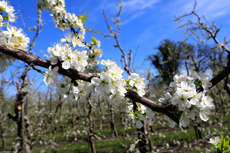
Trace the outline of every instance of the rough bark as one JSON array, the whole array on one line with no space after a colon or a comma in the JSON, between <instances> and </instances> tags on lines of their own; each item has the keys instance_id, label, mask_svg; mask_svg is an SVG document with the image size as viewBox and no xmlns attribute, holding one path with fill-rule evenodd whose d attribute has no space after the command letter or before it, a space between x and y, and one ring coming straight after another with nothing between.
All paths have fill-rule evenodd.
<instances>
[{"instance_id":1,"label":"rough bark","mask_svg":"<svg viewBox=\"0 0 230 153\"><path fill-rule=\"evenodd\" d=\"M195 119L194 121L195 125L194 124L194 129L196 136L197 140L199 140L203 138L202 135L202 133L199 128L200 128L201 124L200 126L200 123L197 123Z\"/></svg>"},{"instance_id":2,"label":"rough bark","mask_svg":"<svg viewBox=\"0 0 230 153\"><path fill-rule=\"evenodd\" d=\"M5 130L3 122L5 117L4 109L2 108L5 108L6 102L5 104L4 90L4 86L6 82L6 80L4 78L4 72L2 75L2 79L0 81L0 108L1 106L0 115L0 133L2 141L2 148L4 149L6 147L5 138Z\"/></svg>"},{"instance_id":3,"label":"rough bark","mask_svg":"<svg viewBox=\"0 0 230 153\"><path fill-rule=\"evenodd\" d=\"M30 66L26 66L28 67L26 68L21 76L21 80L22 80L21 86L20 87L18 81L16 86L18 91L16 96L15 111L15 116L10 115L12 114L8 114L8 117L15 121L16 121L17 125L17 135L20 139L22 152L31 153L32 153L32 146L30 141L28 137L28 132L26 132L25 122L24 105L24 99L26 95L28 92L24 90L23 90L27 85L27 74L30 69ZM21 109L18 108L20 107Z\"/></svg>"},{"instance_id":4,"label":"rough bark","mask_svg":"<svg viewBox=\"0 0 230 153\"><path fill-rule=\"evenodd\" d=\"M36 70L40 72L39 70L34 67L35 66L40 66L45 68L49 68L50 65L51 67L50 61L31 55L22 50L12 48L2 43L0 43L0 52L25 62L26 63L30 65ZM174 110L178 107L172 104L166 104L166 105L155 102L147 98L139 96L136 92L129 90L127 90L126 97L130 98L133 102L138 102L148 107L153 110L153 111L162 113L166 115L170 118L177 123L179 123L179 121L176 116L169 112ZM69 69L67 70L63 69L60 62L58 62L58 64L51 66L53 67L58 66L59 68L58 72L64 75L69 77L74 80L78 80L77 79L86 81L91 82L91 79L96 76L89 74L81 72L75 71L77 70ZM212 85L211 89L214 86L226 77L230 72L230 65L228 65L225 69L211 80Z\"/></svg>"},{"instance_id":5,"label":"rough bark","mask_svg":"<svg viewBox=\"0 0 230 153\"><path fill-rule=\"evenodd\" d=\"M2 142L2 148L4 149L6 147L5 138L5 130L3 124L4 119L5 117L1 110L0 111L0 131Z\"/></svg>"},{"instance_id":6,"label":"rough bark","mask_svg":"<svg viewBox=\"0 0 230 153\"><path fill-rule=\"evenodd\" d=\"M89 125L88 142L90 146L90 153L96 153L96 150L94 140L94 129L93 125L92 112L93 114L92 109L92 105L90 100L89 98L87 99L89 108L88 112L88 116L87 116L89 121Z\"/></svg>"},{"instance_id":7,"label":"rough bark","mask_svg":"<svg viewBox=\"0 0 230 153\"><path fill-rule=\"evenodd\" d=\"M147 123L146 125L146 121L141 121L143 125L144 126L140 129L137 129L138 135L138 139L140 140L139 143L139 151L142 153L150 153L152 148L150 144L151 143L151 139L149 139L148 132L149 132L147 128L148 128Z\"/></svg>"},{"instance_id":8,"label":"rough bark","mask_svg":"<svg viewBox=\"0 0 230 153\"><path fill-rule=\"evenodd\" d=\"M230 75L229 73L225 79L225 83L224 88L227 92L230 98ZM227 59L228 59L227 66L230 66L230 52L228 52Z\"/></svg>"},{"instance_id":9,"label":"rough bark","mask_svg":"<svg viewBox=\"0 0 230 153\"><path fill-rule=\"evenodd\" d=\"M108 104L110 115L110 123L111 131L115 137L118 137L118 133L117 132L115 123L114 118L114 109L112 104Z\"/></svg>"}]
</instances>

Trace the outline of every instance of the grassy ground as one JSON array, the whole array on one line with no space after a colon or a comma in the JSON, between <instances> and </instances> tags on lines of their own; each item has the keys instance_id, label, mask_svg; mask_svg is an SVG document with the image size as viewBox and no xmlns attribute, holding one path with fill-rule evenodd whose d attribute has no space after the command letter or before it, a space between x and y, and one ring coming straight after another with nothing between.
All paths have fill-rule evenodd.
<instances>
[{"instance_id":1,"label":"grassy ground","mask_svg":"<svg viewBox=\"0 0 230 153\"><path fill-rule=\"evenodd\" d=\"M151 138L152 145L155 147L155 150L159 149L159 152L164 152L168 149L175 149L179 146L187 152L195 153L196 152L200 152L205 148L203 147L209 148L209 145L201 146L203 142L199 143L196 140L196 136L194 131L192 127L183 131L178 128L171 128L167 125L155 124L153 126L155 131L152 133ZM127 129L127 133L126 132L121 123L116 123L116 125L119 136L118 138L113 137L110 128L109 124L105 123L102 126L102 130L99 129L99 125L95 131L95 134L101 138L101 140L95 140L95 145L97 152L125 152L136 139L137 141L137 137L135 133L136 129L133 128ZM56 150L60 150L59 153L71 153L78 152L80 153L89 152L89 144L82 139L86 137L86 135L82 135L76 134L77 141L72 141L75 137L71 134L67 137L65 133L63 133L61 129L58 129L53 137L53 132L51 129L41 136L41 140L46 140L53 139L57 144L58 142L58 147L56 147ZM209 123L202 123L201 131L204 136L208 133L213 133L216 135L223 134L221 135L226 135L230 133L230 124L225 124L225 126L212 125L216 123L216 120L211 118ZM50 145L46 146L47 145L40 145L38 140L37 140L34 147L33 152L35 153L39 153L44 151L49 152L54 149ZM13 142L12 140L16 138L16 133L7 133L6 136L7 137L6 144L7 148L12 148ZM219 119L224 122L230 122L230 117L224 117ZM71 130L71 128L66 127L63 131ZM75 130L83 129L76 126ZM169 144L169 148L166 148L166 144ZM126 133L132 134L128 137ZM2 142L0 140L0 146L2 146ZM206 142L209 140L206 138Z\"/></svg>"}]
</instances>

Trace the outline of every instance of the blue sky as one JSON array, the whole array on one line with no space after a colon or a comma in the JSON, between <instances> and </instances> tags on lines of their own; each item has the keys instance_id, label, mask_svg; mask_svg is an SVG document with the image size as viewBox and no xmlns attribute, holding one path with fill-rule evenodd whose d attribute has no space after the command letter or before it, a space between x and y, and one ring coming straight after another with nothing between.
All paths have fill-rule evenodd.
<instances>
[{"instance_id":1,"label":"blue sky","mask_svg":"<svg viewBox=\"0 0 230 153\"><path fill-rule=\"evenodd\" d=\"M125 22L121 25L121 29L120 43L127 55L130 49L134 49L133 56L135 55L134 67L139 67L148 55L156 53L154 48L158 46L161 40L166 39L170 39L176 41L181 41L185 39L184 32L185 29L177 29L178 24L174 24L174 16L183 15L185 12L190 13L194 5L194 0L123 0L123 9L121 13L121 19ZM79 0L66 0L66 7L68 12L82 15L85 11L88 16L89 14L88 20L85 24L86 27L96 30L99 30L106 34L110 34L107 29L102 12L102 8L109 17L114 17L118 9L116 5L121 2L118 0L96 0L98 1L90 0L81 1ZM218 38L221 42L224 37L230 35L230 22L229 17L230 13L229 8L230 4L230 0L197 0L198 3L196 11L199 15L204 15L209 22L215 21L218 28L222 25L221 31L219 33ZM41 51L35 55L46 59L43 54L47 54L47 48L60 41L66 33L54 28L52 19L49 12L46 11L42 13L43 20L45 23L43 32L39 36L35 44L34 51L36 52ZM35 33L25 30L18 12L18 4L20 4L21 12L23 7L28 17L35 26L37 16L35 7L36 5L36 0L11 0L10 2L12 6L14 6L18 17L17 22L12 25L23 28L25 33L32 39ZM114 39L106 39L102 36L97 34L86 33L86 40L89 42L91 36L94 36L101 41L101 48L103 52L102 58L107 59L119 60L121 56L121 52L112 46L116 44ZM32 70L29 75L32 77L36 75L38 80L38 84L42 83L43 76ZM150 68L149 62L145 62L140 71L146 70ZM197 21L193 15L184 19L182 23L188 20ZM28 21L23 13L22 14L23 18L27 26L31 27L32 25ZM9 72L14 71L13 67L9 67L7 77L9 77ZM196 44L196 42L190 39L189 42ZM22 63L17 62L13 65L18 65ZM139 45L138 52L135 51ZM213 44L213 40L208 43ZM113 25L111 21L109 25ZM119 62L118 64L122 66ZM152 71L154 71L152 66Z\"/></svg>"}]
</instances>

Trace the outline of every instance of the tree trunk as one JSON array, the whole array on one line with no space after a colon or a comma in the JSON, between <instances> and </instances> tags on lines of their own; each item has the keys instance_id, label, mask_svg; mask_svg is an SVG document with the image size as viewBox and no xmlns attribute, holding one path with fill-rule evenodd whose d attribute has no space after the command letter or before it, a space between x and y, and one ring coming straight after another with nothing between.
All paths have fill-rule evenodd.
<instances>
[{"instance_id":1,"label":"tree trunk","mask_svg":"<svg viewBox=\"0 0 230 153\"><path fill-rule=\"evenodd\" d=\"M203 139L202 138L202 134L199 128L200 127L200 123L198 123L195 121L194 129L196 136L197 140Z\"/></svg>"},{"instance_id":2,"label":"tree trunk","mask_svg":"<svg viewBox=\"0 0 230 153\"><path fill-rule=\"evenodd\" d=\"M144 153L150 153L152 150L152 146L151 139L150 135L149 126L146 122L147 121L141 121L143 125L144 126L140 129L137 129L138 133L138 137L140 141L139 142L139 151ZM151 75L150 70L148 73L147 80L149 80L149 82L147 88L145 97L149 97L150 93L151 83L150 84L151 80L150 82L151 78Z\"/></svg>"},{"instance_id":3,"label":"tree trunk","mask_svg":"<svg viewBox=\"0 0 230 153\"><path fill-rule=\"evenodd\" d=\"M25 107L24 102L23 102L21 107L22 107L21 111L22 113L21 115L23 119L21 119L21 123L22 121L21 125L22 126L21 129L22 138L21 136L22 140L21 138L22 142L21 140L22 144L22 153L32 153L32 149L31 147L30 140L28 138L28 133L26 132L25 119L25 115L24 117L25 113L24 109Z\"/></svg>"},{"instance_id":4,"label":"tree trunk","mask_svg":"<svg viewBox=\"0 0 230 153\"><path fill-rule=\"evenodd\" d=\"M60 121L62 132L64 132L64 127L62 121L62 108L63 102L62 104L61 100L60 98L60 104L61 102L60 108Z\"/></svg>"},{"instance_id":5,"label":"tree trunk","mask_svg":"<svg viewBox=\"0 0 230 153\"><path fill-rule=\"evenodd\" d=\"M3 124L4 119L4 115L2 113L0 109L0 120L1 118L0 125L0 129L2 141L2 148L4 149L6 147L5 138L5 132L4 134L5 130Z\"/></svg>"},{"instance_id":6,"label":"tree trunk","mask_svg":"<svg viewBox=\"0 0 230 153\"><path fill-rule=\"evenodd\" d=\"M139 143L139 151L142 153L150 153L152 148L150 141L152 140L148 138L151 136L148 136L148 131L146 121L141 121L143 125L144 126L140 129L137 129L138 133L138 139L140 140Z\"/></svg>"},{"instance_id":7,"label":"tree trunk","mask_svg":"<svg viewBox=\"0 0 230 153\"><path fill-rule=\"evenodd\" d=\"M32 146L29 139L28 133L26 130L25 124L24 100L25 96L29 93L28 92L23 90L27 85L27 74L30 69L30 66L27 66L27 67L21 76L22 83L20 87L18 82L17 81L16 86L18 91L16 97L17 97L15 105L15 112L16 116L12 116L11 114L8 114L8 117L17 122L17 129L18 131L17 136L22 139L20 139L21 143L21 149L23 153L32 153Z\"/></svg>"},{"instance_id":8,"label":"tree trunk","mask_svg":"<svg viewBox=\"0 0 230 153\"><path fill-rule=\"evenodd\" d=\"M229 85L230 81L230 75L229 73L225 79L225 84L224 88L227 92L230 98L230 83ZM227 56L228 60L227 65L228 67L230 64L230 54L229 51Z\"/></svg>"},{"instance_id":9,"label":"tree trunk","mask_svg":"<svg viewBox=\"0 0 230 153\"><path fill-rule=\"evenodd\" d=\"M93 121L91 116L92 114L92 105L90 100L88 97L87 102L88 100L89 109L88 113L89 125L88 142L90 146L90 153L96 153L96 150L94 140L94 132L93 127L94 129L93 125Z\"/></svg>"},{"instance_id":10,"label":"tree trunk","mask_svg":"<svg viewBox=\"0 0 230 153\"><path fill-rule=\"evenodd\" d=\"M102 130L102 125L104 118L103 110L101 106L101 102L103 101L100 101L99 97L98 99L98 106L100 114L100 115L102 118L100 121L100 130Z\"/></svg>"},{"instance_id":11,"label":"tree trunk","mask_svg":"<svg viewBox=\"0 0 230 153\"><path fill-rule=\"evenodd\" d=\"M117 132L115 123L114 118L114 112L113 105L111 104L109 104L110 117L110 121L111 131L114 135L116 137L118 137L118 133Z\"/></svg>"},{"instance_id":12,"label":"tree trunk","mask_svg":"<svg viewBox=\"0 0 230 153\"><path fill-rule=\"evenodd\" d=\"M72 128L74 128L76 120L75 113L75 103L73 101L72 112Z\"/></svg>"}]
</instances>

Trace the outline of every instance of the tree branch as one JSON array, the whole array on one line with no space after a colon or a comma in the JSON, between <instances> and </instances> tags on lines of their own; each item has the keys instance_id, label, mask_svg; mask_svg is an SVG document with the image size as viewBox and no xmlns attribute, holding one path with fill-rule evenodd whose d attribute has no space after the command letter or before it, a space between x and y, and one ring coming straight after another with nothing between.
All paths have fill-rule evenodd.
<instances>
[{"instance_id":1,"label":"tree branch","mask_svg":"<svg viewBox=\"0 0 230 153\"><path fill-rule=\"evenodd\" d=\"M15 49L8 46L4 44L0 43L0 52L7 55L11 56L24 62L28 64L33 64L37 66L40 66L48 69L50 65L51 67L50 61L31 55L24 51L19 49ZM176 105L170 104L166 104L166 105L156 102L153 101L147 98L139 96L137 93L131 90L127 90L126 97L130 98L133 102L138 102L148 107L153 111L162 113L168 116L175 121L176 119L172 117L168 111L172 111L176 109L177 107ZM91 82L92 77L98 77L94 75L76 71L77 70L69 69L67 70L63 69L60 62L58 62L58 64L51 66L53 67L58 66L59 68L58 72L63 75L70 77L73 80L78 80L76 79L83 80L89 82ZM228 66L220 73L213 78L210 82L212 83L212 87L211 88L214 86L227 76L230 72L230 66ZM177 122L178 124L178 119Z\"/></svg>"},{"instance_id":2,"label":"tree branch","mask_svg":"<svg viewBox=\"0 0 230 153\"><path fill-rule=\"evenodd\" d=\"M7 55L11 56L24 62L30 65L31 63L34 65L43 67L48 69L51 65L49 60L42 59L42 58L31 55L24 51L19 49L15 49L8 46L4 44L0 43L0 52ZM165 105L152 101L151 100L144 97L140 97L136 92L129 90L128 91L126 95L129 98L134 102L138 102L148 107L154 111L159 112L164 112L174 110L177 106L170 104ZM83 80L89 82L91 82L91 80L93 77L97 77L97 76L90 74L85 73L76 71L77 70L69 69L67 70L63 69L60 62L58 62L58 64L51 66L53 67L58 66L59 68L58 72L63 75L70 77L73 80L78 80L76 79Z\"/></svg>"},{"instance_id":3,"label":"tree branch","mask_svg":"<svg viewBox=\"0 0 230 153\"><path fill-rule=\"evenodd\" d=\"M212 32L211 28L208 28L201 20L201 18L195 11L197 3L197 1L195 0L195 2L193 10L192 9L191 13L188 13L187 15L187 13L182 16L175 19L175 21L179 21L183 18L187 16L193 15L192 14L196 16L198 20L198 23L196 23L200 26L191 28L196 30L198 29L202 29L206 31L209 35L209 38L208 39L212 38L217 45L228 52L229 54L230 52L230 48L228 48L226 44L228 42L223 43L219 43L221 42L217 39L217 35L220 30L220 29L215 26L214 23L211 25L207 25L210 26L214 29ZM192 29L187 29L190 30L192 34L193 34L191 30Z\"/></svg>"}]
</instances>

